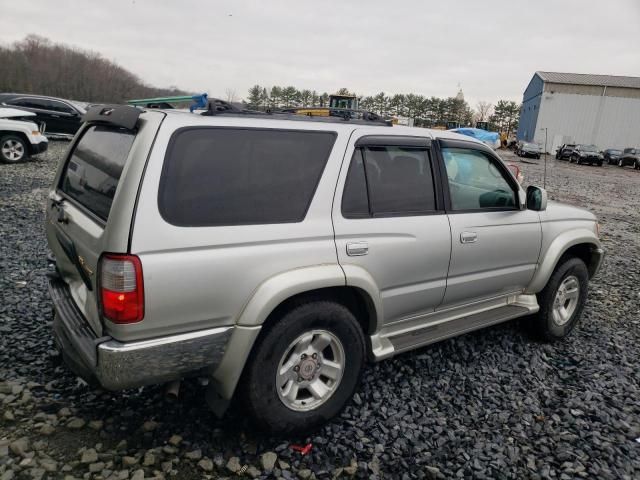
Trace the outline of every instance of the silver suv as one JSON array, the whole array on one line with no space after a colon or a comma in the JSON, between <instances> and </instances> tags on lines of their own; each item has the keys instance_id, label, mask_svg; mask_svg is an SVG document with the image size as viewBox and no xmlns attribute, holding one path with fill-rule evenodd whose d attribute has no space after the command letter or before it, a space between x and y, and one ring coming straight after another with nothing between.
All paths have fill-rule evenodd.
<instances>
[{"instance_id":1,"label":"silver suv","mask_svg":"<svg viewBox=\"0 0 640 480\"><path fill-rule=\"evenodd\" d=\"M232 399L242 400L258 424L279 433L317 426L337 414L356 390L365 361L377 361L450 337L526 315L544 337L553 341L567 336L580 318L586 299L589 279L597 273L603 257L595 216L584 210L547 201L545 190L532 186L525 192L495 153L479 141L449 132L387 125L370 117L355 119L247 112L219 105L201 115L178 111L146 110L126 106L96 107L90 111L59 168L48 198L46 231L56 267L50 278L50 293L55 307L54 336L65 360L76 373L111 390L175 381L191 375L209 378L207 401L220 416Z\"/></svg>"}]
</instances>

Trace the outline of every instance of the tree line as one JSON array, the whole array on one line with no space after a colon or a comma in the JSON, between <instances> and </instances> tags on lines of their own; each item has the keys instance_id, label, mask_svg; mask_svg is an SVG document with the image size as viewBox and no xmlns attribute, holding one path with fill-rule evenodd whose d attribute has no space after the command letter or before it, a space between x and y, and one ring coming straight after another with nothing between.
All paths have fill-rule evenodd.
<instances>
[{"instance_id":1,"label":"tree line","mask_svg":"<svg viewBox=\"0 0 640 480\"><path fill-rule=\"evenodd\" d=\"M490 103L480 101L474 110L466 101L457 97L439 98L434 96L428 97L414 93L389 95L382 92L371 96L362 96L359 100L359 108L387 117L396 116L412 118L417 126L431 127L436 126L446 126L448 122L454 122L464 126L472 126L479 121L489 122L489 129L503 131L509 134L517 129L520 107L515 101L499 100L495 106ZM306 89L300 90L293 86L276 86L269 88L258 84L250 88L245 102L249 108L260 110L318 106L328 106L329 93ZM335 94L342 95L356 95L346 88L342 88Z\"/></svg>"},{"instance_id":2,"label":"tree line","mask_svg":"<svg viewBox=\"0 0 640 480\"><path fill-rule=\"evenodd\" d=\"M163 96L186 95L187 93L175 87L167 88L155 88L144 83L139 77L115 63L102 57L99 53L77 49L61 44L54 43L47 39L36 35L29 35L24 39L8 46L0 46L0 92L33 93L91 102L120 103L130 99Z\"/></svg>"}]
</instances>

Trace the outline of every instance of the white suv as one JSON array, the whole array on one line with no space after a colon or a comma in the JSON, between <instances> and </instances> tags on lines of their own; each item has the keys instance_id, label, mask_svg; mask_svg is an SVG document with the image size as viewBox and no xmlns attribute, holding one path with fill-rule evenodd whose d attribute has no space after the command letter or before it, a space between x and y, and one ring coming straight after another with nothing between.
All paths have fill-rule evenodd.
<instances>
[{"instance_id":1,"label":"white suv","mask_svg":"<svg viewBox=\"0 0 640 480\"><path fill-rule=\"evenodd\" d=\"M0 107L0 161L7 163L17 163L25 160L31 156L41 153L47 150L48 146L48 140L33 121L28 117L35 117L35 114L17 109Z\"/></svg>"}]
</instances>

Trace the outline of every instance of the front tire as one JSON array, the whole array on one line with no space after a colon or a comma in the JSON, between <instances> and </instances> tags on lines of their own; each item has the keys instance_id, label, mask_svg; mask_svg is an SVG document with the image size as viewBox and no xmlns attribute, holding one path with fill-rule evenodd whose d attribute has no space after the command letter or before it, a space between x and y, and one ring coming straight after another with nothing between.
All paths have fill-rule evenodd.
<instances>
[{"instance_id":1,"label":"front tire","mask_svg":"<svg viewBox=\"0 0 640 480\"><path fill-rule=\"evenodd\" d=\"M28 157L28 148L25 142L21 137L14 135L6 135L0 138L0 160L5 163L17 163L24 160Z\"/></svg>"},{"instance_id":2,"label":"front tire","mask_svg":"<svg viewBox=\"0 0 640 480\"><path fill-rule=\"evenodd\" d=\"M621 159L619 160L618 161L618 166L620 167L624 167L624 163L622 159Z\"/></svg>"},{"instance_id":3,"label":"front tire","mask_svg":"<svg viewBox=\"0 0 640 480\"><path fill-rule=\"evenodd\" d=\"M545 340L552 341L560 340L568 336L574 328L581 317L587 299L589 275L585 264L580 258L568 257L559 263L545 287L537 296L540 307L535 323L536 330Z\"/></svg>"},{"instance_id":4,"label":"front tire","mask_svg":"<svg viewBox=\"0 0 640 480\"><path fill-rule=\"evenodd\" d=\"M352 397L359 383L362 369L366 358L365 338L359 323L349 309L338 303L317 300L303 303L293 307L262 334L253 350L243 375L241 387L247 409L257 424L267 431L280 434L312 431L338 414Z\"/></svg>"}]
</instances>

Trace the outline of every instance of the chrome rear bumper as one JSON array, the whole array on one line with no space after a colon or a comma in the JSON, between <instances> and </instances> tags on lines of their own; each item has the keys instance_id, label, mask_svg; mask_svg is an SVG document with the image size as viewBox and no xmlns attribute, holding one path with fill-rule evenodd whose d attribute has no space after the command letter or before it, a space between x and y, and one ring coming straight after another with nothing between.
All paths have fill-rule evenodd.
<instances>
[{"instance_id":1,"label":"chrome rear bumper","mask_svg":"<svg viewBox=\"0 0 640 480\"><path fill-rule=\"evenodd\" d=\"M234 327L222 327L175 335L148 340L131 342L121 342L107 336L98 338L91 329L74 302L65 283L58 279L50 279L49 284L49 292L54 304L55 314L53 328L56 343L69 367L79 376L92 383L97 382L105 388L111 390L117 390L170 381L204 370L211 371L220 363Z\"/></svg>"}]
</instances>

